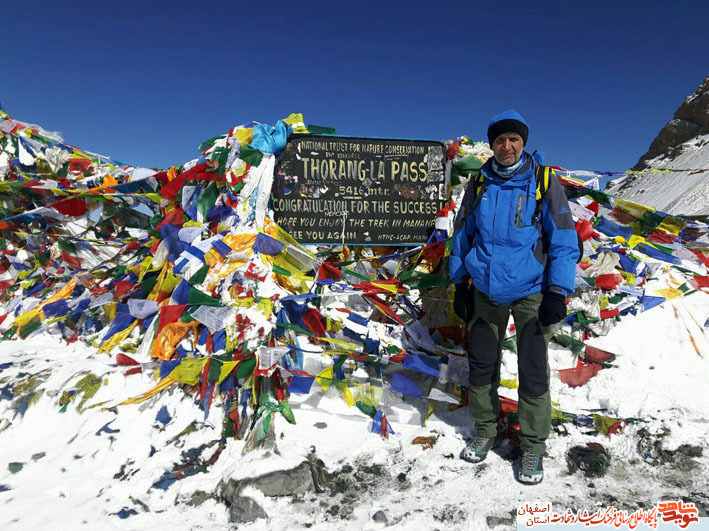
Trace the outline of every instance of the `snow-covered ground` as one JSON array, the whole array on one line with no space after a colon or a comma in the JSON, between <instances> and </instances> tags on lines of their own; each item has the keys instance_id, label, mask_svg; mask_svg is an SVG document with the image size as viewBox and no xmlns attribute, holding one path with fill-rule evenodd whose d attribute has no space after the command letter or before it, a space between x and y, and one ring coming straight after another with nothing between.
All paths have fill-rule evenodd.
<instances>
[{"instance_id":1,"label":"snow-covered ground","mask_svg":"<svg viewBox=\"0 0 709 531\"><path fill-rule=\"evenodd\" d=\"M138 405L114 406L125 398L138 395L156 385L149 371L124 377L126 367L116 367L114 356L99 354L93 348L76 343L69 346L46 334L0 344L0 389L14 386L14 398L0 400L0 526L4 529L229 529L228 508L212 494L223 479L255 476L270 470L296 467L314 452L331 474L327 491L291 497L267 497L252 489L249 494L268 512L268 520L261 519L239 529L481 529L498 525L513 529L516 509L525 502L552 502L556 511L613 506L625 509L649 508L662 499L679 499L709 505L709 456L706 452L709 429L709 399L705 391L709 378L709 341L704 323L709 317L709 294L697 292L685 298L672 300L636 316L628 316L606 336L590 343L618 355L613 367L604 369L584 386L571 389L552 375L552 397L562 411L590 415L589 409L604 408L606 415L644 420L627 426L623 435L594 435L590 429L564 424L566 434L555 433L549 440L545 482L532 488L515 482L510 445L504 445L480 465L471 465L457 458L472 430L464 407L451 411L441 402L423 425L429 402L386 392L382 400L395 433L385 439L368 431L372 421L355 407L348 407L333 385L326 393L315 384L309 395L290 395L296 425L275 415L275 442L243 455L244 441L229 441L214 465L205 464L220 446L222 412L216 403L207 419L193 397L174 387ZM596 478L569 472L566 456L570 448L590 442L600 442L612 456L608 475ZM165 472L191 460L203 470L162 488L157 485ZM63 393L91 373L99 385L70 401L62 413ZM573 366L570 351L557 347L549 353L552 370ZM702 457L687 457L680 451L660 464L659 450L676 450L683 444L702 447ZM506 352L502 379L515 377L516 359ZM306 360L306 369L316 372L328 362L315 355ZM433 448L411 443L415 437L432 437ZM22 398L39 392L22 416ZM171 418L166 424L155 419L163 406ZM515 391L503 389L505 395L515 399Z\"/></svg>"}]
</instances>

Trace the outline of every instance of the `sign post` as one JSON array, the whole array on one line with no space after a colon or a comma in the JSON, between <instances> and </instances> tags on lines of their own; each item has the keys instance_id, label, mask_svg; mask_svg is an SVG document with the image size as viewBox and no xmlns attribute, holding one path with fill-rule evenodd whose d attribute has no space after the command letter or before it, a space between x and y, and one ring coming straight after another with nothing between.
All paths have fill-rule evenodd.
<instances>
[{"instance_id":1,"label":"sign post","mask_svg":"<svg viewBox=\"0 0 709 531\"><path fill-rule=\"evenodd\" d=\"M295 135L287 144L276 167L272 202L275 221L300 243L374 245L416 245L425 243L434 226L436 212L446 205L449 180L443 144L435 141L355 138L309 135Z\"/></svg>"}]
</instances>

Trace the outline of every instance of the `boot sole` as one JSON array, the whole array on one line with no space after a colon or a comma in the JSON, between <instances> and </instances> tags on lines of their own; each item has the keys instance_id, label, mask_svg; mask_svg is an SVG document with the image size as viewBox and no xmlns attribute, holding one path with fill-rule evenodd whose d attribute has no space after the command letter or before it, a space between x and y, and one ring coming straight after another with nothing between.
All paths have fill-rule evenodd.
<instances>
[{"instance_id":1,"label":"boot sole","mask_svg":"<svg viewBox=\"0 0 709 531\"><path fill-rule=\"evenodd\" d=\"M535 485L541 483L543 480L543 474L536 475L532 476L524 475L520 474L518 479L520 483L528 485Z\"/></svg>"}]
</instances>

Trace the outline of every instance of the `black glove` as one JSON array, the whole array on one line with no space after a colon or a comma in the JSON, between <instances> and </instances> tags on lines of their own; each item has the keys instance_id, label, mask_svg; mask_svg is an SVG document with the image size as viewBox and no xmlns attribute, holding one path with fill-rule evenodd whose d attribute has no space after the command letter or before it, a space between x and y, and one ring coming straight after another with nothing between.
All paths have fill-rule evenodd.
<instances>
[{"instance_id":1,"label":"black glove","mask_svg":"<svg viewBox=\"0 0 709 531\"><path fill-rule=\"evenodd\" d=\"M473 317L474 303L474 289L466 283L460 283L455 285L455 289L453 306L456 314L466 323Z\"/></svg>"},{"instance_id":2,"label":"black glove","mask_svg":"<svg viewBox=\"0 0 709 531\"><path fill-rule=\"evenodd\" d=\"M548 291L544 293L538 312L539 321L542 326L549 326L558 322L566 317L566 297L560 293L553 291Z\"/></svg>"}]
</instances>

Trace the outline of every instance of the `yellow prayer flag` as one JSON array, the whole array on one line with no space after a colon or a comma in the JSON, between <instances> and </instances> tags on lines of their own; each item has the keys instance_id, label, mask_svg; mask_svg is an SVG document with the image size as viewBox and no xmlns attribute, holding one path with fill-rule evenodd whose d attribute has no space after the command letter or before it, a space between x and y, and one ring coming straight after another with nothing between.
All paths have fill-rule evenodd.
<instances>
[{"instance_id":1,"label":"yellow prayer flag","mask_svg":"<svg viewBox=\"0 0 709 531\"><path fill-rule=\"evenodd\" d=\"M148 271L151 265L153 260L153 256L151 255L145 258L141 263L133 267L133 272L137 275L138 279L138 283L142 282L144 276Z\"/></svg>"},{"instance_id":2,"label":"yellow prayer flag","mask_svg":"<svg viewBox=\"0 0 709 531\"><path fill-rule=\"evenodd\" d=\"M171 271L167 271L167 272L160 287L160 291L167 293L172 293L177 285L180 283L181 279L174 275L173 275Z\"/></svg>"},{"instance_id":3,"label":"yellow prayer flag","mask_svg":"<svg viewBox=\"0 0 709 531\"><path fill-rule=\"evenodd\" d=\"M346 341L333 338L325 337L318 337L317 339L333 344L349 351L354 351L358 350L358 347L352 343Z\"/></svg>"},{"instance_id":4,"label":"yellow prayer flag","mask_svg":"<svg viewBox=\"0 0 709 531\"><path fill-rule=\"evenodd\" d=\"M102 185L104 187L112 187L118 185L118 181L111 175L112 174L106 173L103 178Z\"/></svg>"},{"instance_id":5,"label":"yellow prayer flag","mask_svg":"<svg viewBox=\"0 0 709 531\"><path fill-rule=\"evenodd\" d=\"M609 298L606 296L601 296L599 300L599 307L601 311L606 309L608 306L609 302Z\"/></svg>"},{"instance_id":6,"label":"yellow prayer flag","mask_svg":"<svg viewBox=\"0 0 709 531\"><path fill-rule=\"evenodd\" d=\"M176 382L168 376L161 380L155 387L148 391L138 396L124 401L117 405L125 405L137 403L140 403L150 398L168 387Z\"/></svg>"},{"instance_id":7,"label":"yellow prayer flag","mask_svg":"<svg viewBox=\"0 0 709 531\"><path fill-rule=\"evenodd\" d=\"M115 319L117 312L117 305L115 301L106 304L102 306L104 313L106 317L109 321L113 321Z\"/></svg>"},{"instance_id":8,"label":"yellow prayer flag","mask_svg":"<svg viewBox=\"0 0 709 531\"><path fill-rule=\"evenodd\" d=\"M42 317L41 309L35 308L17 317L13 322L13 326L17 326L21 327L27 324L33 319L37 317Z\"/></svg>"},{"instance_id":9,"label":"yellow prayer flag","mask_svg":"<svg viewBox=\"0 0 709 531\"><path fill-rule=\"evenodd\" d=\"M623 276L625 285L634 286L636 285L636 275L633 274L625 271L620 270L620 274Z\"/></svg>"},{"instance_id":10,"label":"yellow prayer flag","mask_svg":"<svg viewBox=\"0 0 709 531\"><path fill-rule=\"evenodd\" d=\"M155 284L153 288L147 298L147 300L152 301L157 301L160 292L160 288L167 274L168 270L168 264L166 261L162 266L162 268L158 276Z\"/></svg>"},{"instance_id":11,"label":"yellow prayer flag","mask_svg":"<svg viewBox=\"0 0 709 531\"><path fill-rule=\"evenodd\" d=\"M382 387L376 387L363 384L355 384L352 387L351 391L355 402L360 402L364 404L375 408L379 406L383 392Z\"/></svg>"},{"instance_id":12,"label":"yellow prayer flag","mask_svg":"<svg viewBox=\"0 0 709 531\"><path fill-rule=\"evenodd\" d=\"M500 381L500 385L509 389L517 389L518 387L518 382L517 378L512 378L514 379L503 379Z\"/></svg>"},{"instance_id":13,"label":"yellow prayer flag","mask_svg":"<svg viewBox=\"0 0 709 531\"><path fill-rule=\"evenodd\" d=\"M253 245L257 237L257 233L249 233L235 234L231 233L226 235L225 235L222 241L224 243L236 252L246 252L250 255L253 251Z\"/></svg>"},{"instance_id":14,"label":"yellow prayer flag","mask_svg":"<svg viewBox=\"0 0 709 531\"><path fill-rule=\"evenodd\" d=\"M240 362L236 361L227 361L222 363L222 368L221 366L220 372L217 383L221 384L222 382L236 366Z\"/></svg>"},{"instance_id":15,"label":"yellow prayer flag","mask_svg":"<svg viewBox=\"0 0 709 531\"><path fill-rule=\"evenodd\" d=\"M184 358L170 373L168 377L178 382L192 386L197 384L199 381L199 375L202 371L208 360L205 356L204 358Z\"/></svg>"},{"instance_id":16,"label":"yellow prayer flag","mask_svg":"<svg viewBox=\"0 0 709 531\"><path fill-rule=\"evenodd\" d=\"M305 125L303 115L300 113L291 113L288 117L283 119L283 122L289 125L293 128L293 132L298 134L309 133Z\"/></svg>"},{"instance_id":17,"label":"yellow prayer flag","mask_svg":"<svg viewBox=\"0 0 709 531\"><path fill-rule=\"evenodd\" d=\"M241 146L245 146L251 143L253 138L253 128L238 128L235 133L235 137Z\"/></svg>"},{"instance_id":18,"label":"yellow prayer flag","mask_svg":"<svg viewBox=\"0 0 709 531\"><path fill-rule=\"evenodd\" d=\"M328 390L334 379L334 374L331 366L317 374L315 379L325 392Z\"/></svg>"},{"instance_id":19,"label":"yellow prayer flag","mask_svg":"<svg viewBox=\"0 0 709 531\"><path fill-rule=\"evenodd\" d=\"M659 296L664 297L668 300L676 298L680 298L683 296L683 292L681 290L673 288L669 288L665 289L655 290L655 293Z\"/></svg>"},{"instance_id":20,"label":"yellow prayer flag","mask_svg":"<svg viewBox=\"0 0 709 531\"><path fill-rule=\"evenodd\" d=\"M273 303L270 298L262 298L257 305L257 309L266 316L269 317L272 313L272 309Z\"/></svg>"},{"instance_id":21,"label":"yellow prayer flag","mask_svg":"<svg viewBox=\"0 0 709 531\"><path fill-rule=\"evenodd\" d=\"M338 389L347 403L349 407L355 406L355 400L346 382L338 379L337 384Z\"/></svg>"},{"instance_id":22,"label":"yellow prayer flag","mask_svg":"<svg viewBox=\"0 0 709 531\"><path fill-rule=\"evenodd\" d=\"M223 262L223 258L215 248L211 248L204 254L204 262L211 267L222 262Z\"/></svg>"},{"instance_id":23,"label":"yellow prayer flag","mask_svg":"<svg viewBox=\"0 0 709 531\"><path fill-rule=\"evenodd\" d=\"M137 318L131 325L124 330L116 333L107 340L102 343L100 349L99 347L98 353L102 353L111 352L115 348L128 337L137 324Z\"/></svg>"},{"instance_id":24,"label":"yellow prayer flag","mask_svg":"<svg viewBox=\"0 0 709 531\"><path fill-rule=\"evenodd\" d=\"M201 324L197 321L183 322L178 321L165 325L155 339L153 346L153 356L157 357L164 360L170 360L174 353L176 347L183 338L188 332L192 331L193 335L193 344L196 340L198 326Z\"/></svg>"},{"instance_id":25,"label":"yellow prayer flag","mask_svg":"<svg viewBox=\"0 0 709 531\"><path fill-rule=\"evenodd\" d=\"M658 227L658 230L677 236L686 226L686 222L678 218L671 216L667 216L663 221Z\"/></svg>"},{"instance_id":26,"label":"yellow prayer flag","mask_svg":"<svg viewBox=\"0 0 709 531\"><path fill-rule=\"evenodd\" d=\"M633 249L640 243L646 243L646 239L641 236L633 234L630 238L628 242L628 247L632 249Z\"/></svg>"},{"instance_id":27,"label":"yellow prayer flag","mask_svg":"<svg viewBox=\"0 0 709 531\"><path fill-rule=\"evenodd\" d=\"M387 290L394 294L398 293L397 292L397 286L393 284L382 283L372 282L371 284L376 287Z\"/></svg>"},{"instance_id":28,"label":"yellow prayer flag","mask_svg":"<svg viewBox=\"0 0 709 531\"><path fill-rule=\"evenodd\" d=\"M654 208L643 205L619 198L615 198L614 206L628 213L634 217L638 219L642 219L646 212L653 212L656 210Z\"/></svg>"}]
</instances>

